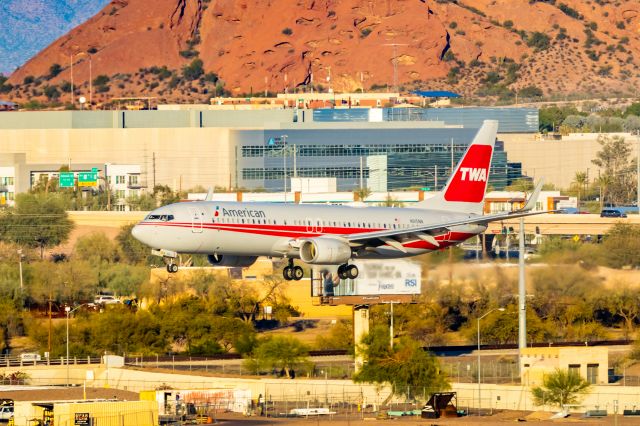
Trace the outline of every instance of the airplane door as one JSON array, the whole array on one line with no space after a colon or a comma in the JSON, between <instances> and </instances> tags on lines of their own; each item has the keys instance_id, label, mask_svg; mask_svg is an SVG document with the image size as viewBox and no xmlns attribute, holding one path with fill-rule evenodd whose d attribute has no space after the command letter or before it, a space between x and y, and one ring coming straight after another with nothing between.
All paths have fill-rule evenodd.
<instances>
[{"instance_id":1,"label":"airplane door","mask_svg":"<svg viewBox=\"0 0 640 426\"><path fill-rule=\"evenodd\" d=\"M203 231L203 221L204 215L201 211L197 210L199 209L189 208L190 214L191 212L192 222L192 228L191 228L193 233L202 233Z\"/></svg>"}]
</instances>

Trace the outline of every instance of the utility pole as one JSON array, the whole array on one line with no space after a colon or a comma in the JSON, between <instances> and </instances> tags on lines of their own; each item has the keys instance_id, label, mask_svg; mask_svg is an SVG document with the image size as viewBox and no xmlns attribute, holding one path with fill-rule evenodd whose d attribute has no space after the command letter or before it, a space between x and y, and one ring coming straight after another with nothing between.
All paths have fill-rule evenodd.
<instances>
[{"instance_id":1,"label":"utility pole","mask_svg":"<svg viewBox=\"0 0 640 426\"><path fill-rule=\"evenodd\" d=\"M525 276L525 260L524 262L525 246L524 217L520 217L519 244L519 322L519 337L518 339L519 353L526 348L527 343L526 314L526 299Z\"/></svg>"},{"instance_id":2,"label":"utility pole","mask_svg":"<svg viewBox=\"0 0 640 426\"><path fill-rule=\"evenodd\" d=\"M406 46L409 44L403 43L387 43L383 46L393 46L393 56L392 60L393 68L393 84L394 90L397 94L399 92L398 83L398 63L397 50L397 46Z\"/></svg>"},{"instance_id":3,"label":"utility pole","mask_svg":"<svg viewBox=\"0 0 640 426\"><path fill-rule=\"evenodd\" d=\"M156 183L156 161L155 152L153 152L152 155L152 177L153 185L152 190L155 191Z\"/></svg>"}]
</instances>

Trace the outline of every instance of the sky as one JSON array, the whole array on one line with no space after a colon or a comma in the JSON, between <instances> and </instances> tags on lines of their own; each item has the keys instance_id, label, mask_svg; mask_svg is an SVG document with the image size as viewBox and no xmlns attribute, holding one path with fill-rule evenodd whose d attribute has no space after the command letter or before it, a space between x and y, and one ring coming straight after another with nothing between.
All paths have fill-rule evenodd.
<instances>
[{"instance_id":1,"label":"sky","mask_svg":"<svg viewBox=\"0 0 640 426\"><path fill-rule=\"evenodd\" d=\"M58 38L100 11L111 0L0 0L0 73L8 75L14 70Z\"/></svg>"}]
</instances>

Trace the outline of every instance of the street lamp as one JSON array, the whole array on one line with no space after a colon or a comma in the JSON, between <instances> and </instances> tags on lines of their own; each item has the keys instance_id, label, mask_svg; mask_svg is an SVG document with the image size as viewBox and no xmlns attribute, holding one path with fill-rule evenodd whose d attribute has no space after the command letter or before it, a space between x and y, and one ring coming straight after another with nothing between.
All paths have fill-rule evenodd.
<instances>
[{"instance_id":1,"label":"street lamp","mask_svg":"<svg viewBox=\"0 0 640 426\"><path fill-rule=\"evenodd\" d=\"M65 307L66 317L66 361L67 371L66 386L68 387L70 386L69 351L69 320L70 314L74 312L78 309L83 306L88 305L88 303L84 303L79 305L72 309L69 305Z\"/></svg>"},{"instance_id":2,"label":"street lamp","mask_svg":"<svg viewBox=\"0 0 640 426\"><path fill-rule=\"evenodd\" d=\"M73 56L87 55L89 59L89 107L91 110L92 100L92 56L86 52L78 52L70 54L70 72L71 94L71 104L73 105L75 104L74 91L73 66Z\"/></svg>"},{"instance_id":3,"label":"street lamp","mask_svg":"<svg viewBox=\"0 0 640 426\"><path fill-rule=\"evenodd\" d=\"M481 345L480 340L480 321L487 316L493 312L497 310L497 311L504 312L506 308L495 308L490 310L483 315L477 318L477 363L478 397L478 415L480 415L481 401L481 358L480 349Z\"/></svg>"},{"instance_id":4,"label":"street lamp","mask_svg":"<svg viewBox=\"0 0 640 426\"><path fill-rule=\"evenodd\" d=\"M286 153L287 149L286 140L288 136L289 135L281 135L280 137L282 142L283 148L282 147L283 161L283 171L284 201L285 205L287 202L287 175L286 158L287 160Z\"/></svg>"},{"instance_id":5,"label":"street lamp","mask_svg":"<svg viewBox=\"0 0 640 426\"><path fill-rule=\"evenodd\" d=\"M19 258L19 272L20 286L20 290L22 294L23 288L23 272L22 265L23 253L22 249L18 249L17 251Z\"/></svg>"}]
</instances>

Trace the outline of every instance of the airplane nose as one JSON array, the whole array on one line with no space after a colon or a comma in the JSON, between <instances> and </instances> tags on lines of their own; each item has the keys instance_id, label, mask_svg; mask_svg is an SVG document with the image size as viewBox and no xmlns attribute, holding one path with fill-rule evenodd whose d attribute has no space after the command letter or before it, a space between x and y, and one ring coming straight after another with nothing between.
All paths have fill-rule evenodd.
<instances>
[{"instance_id":1,"label":"airplane nose","mask_svg":"<svg viewBox=\"0 0 640 426\"><path fill-rule=\"evenodd\" d=\"M145 235L146 233L144 227L140 225L136 225L132 228L131 233L133 237L141 242L146 243L145 239Z\"/></svg>"}]
</instances>

